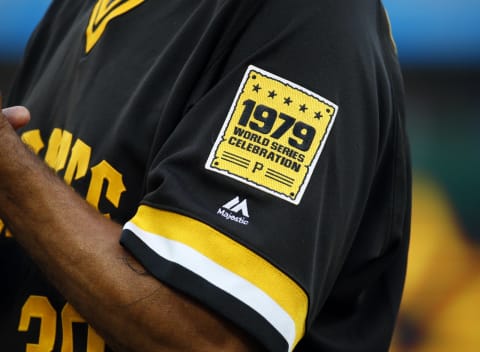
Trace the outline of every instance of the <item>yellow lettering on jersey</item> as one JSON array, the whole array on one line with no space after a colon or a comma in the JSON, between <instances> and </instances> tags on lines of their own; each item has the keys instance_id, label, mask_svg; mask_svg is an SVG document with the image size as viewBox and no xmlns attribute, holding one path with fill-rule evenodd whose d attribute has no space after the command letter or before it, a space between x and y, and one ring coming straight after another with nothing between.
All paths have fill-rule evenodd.
<instances>
[{"instance_id":1,"label":"yellow lettering on jersey","mask_svg":"<svg viewBox=\"0 0 480 352\"><path fill-rule=\"evenodd\" d=\"M47 297L32 295L27 299L22 308L18 331L23 332L29 331L32 318L40 318L40 330L37 343L27 343L26 352L52 352L55 343L57 322L57 313L51 304ZM61 352L74 352L74 346L73 324L78 323L86 323L84 319L80 316L70 304L66 303L61 312L62 339ZM88 330L86 348L86 352L103 352L105 349L105 344L102 338L88 325Z\"/></svg>"},{"instance_id":2,"label":"yellow lettering on jersey","mask_svg":"<svg viewBox=\"0 0 480 352\"><path fill-rule=\"evenodd\" d=\"M31 130L33 131L28 131L22 134L21 138L24 143L29 146L34 153L37 154L43 149L45 145L41 137L40 132L39 130Z\"/></svg>"},{"instance_id":3,"label":"yellow lettering on jersey","mask_svg":"<svg viewBox=\"0 0 480 352\"><path fill-rule=\"evenodd\" d=\"M28 332L32 318L39 318L41 322L40 325L40 331L37 343L27 343L26 352L49 352L53 350L56 332L56 322L57 314L46 297L32 295L26 301L22 309L18 330L22 332Z\"/></svg>"},{"instance_id":4,"label":"yellow lettering on jersey","mask_svg":"<svg viewBox=\"0 0 480 352\"><path fill-rule=\"evenodd\" d=\"M104 183L106 183L105 197L116 207L119 207L120 198L122 194L126 189L124 184L122 175L117 171L106 161L102 161L97 165L91 168L91 179L86 198L87 202L94 206L98 209Z\"/></svg>"},{"instance_id":5,"label":"yellow lettering on jersey","mask_svg":"<svg viewBox=\"0 0 480 352\"><path fill-rule=\"evenodd\" d=\"M57 172L64 168L70 151L72 140L72 134L67 131L63 131L57 128L53 130L49 140L47 152L45 156L45 162Z\"/></svg>"},{"instance_id":6,"label":"yellow lettering on jersey","mask_svg":"<svg viewBox=\"0 0 480 352\"><path fill-rule=\"evenodd\" d=\"M13 237L9 229L7 227L6 229L4 223L0 218L0 234L4 229L5 227L5 237L9 238Z\"/></svg>"},{"instance_id":7,"label":"yellow lettering on jersey","mask_svg":"<svg viewBox=\"0 0 480 352\"><path fill-rule=\"evenodd\" d=\"M64 179L67 184L71 185L73 181L86 177L89 170L91 171L91 178L86 198L89 203L98 209L104 185L106 183L105 195L106 199L111 202L113 206L118 208L121 196L126 190L123 180L122 174L115 170L107 161L102 161L98 164L90 168L92 148L80 139L76 139L72 146L73 136L70 132L56 128L52 132L48 141L48 146L45 155L45 162L57 172L65 169ZM38 129L23 133L22 140L31 147L34 152L38 154L45 146ZM0 232L3 228L3 223L0 221ZM7 235L11 235L7 231Z\"/></svg>"},{"instance_id":8,"label":"yellow lettering on jersey","mask_svg":"<svg viewBox=\"0 0 480 352\"><path fill-rule=\"evenodd\" d=\"M63 340L61 350L61 352L73 352L74 350L73 323L86 323L85 321L71 305L68 302L64 307L61 314L62 320L62 324ZM105 348L105 344L102 338L96 333L94 329L88 326L87 342L86 351L89 352L103 352Z\"/></svg>"},{"instance_id":9,"label":"yellow lettering on jersey","mask_svg":"<svg viewBox=\"0 0 480 352\"><path fill-rule=\"evenodd\" d=\"M72 181L85 177L88 171L91 154L91 148L82 141L79 138L75 143L71 151L71 155L64 175L64 179L67 184L71 185Z\"/></svg>"},{"instance_id":10,"label":"yellow lettering on jersey","mask_svg":"<svg viewBox=\"0 0 480 352\"><path fill-rule=\"evenodd\" d=\"M211 151L205 167L210 170L232 178L292 203L299 204L309 182L333 124L338 110L337 105L315 93L294 83L253 66L250 66L244 76L225 122Z\"/></svg>"},{"instance_id":11,"label":"yellow lettering on jersey","mask_svg":"<svg viewBox=\"0 0 480 352\"><path fill-rule=\"evenodd\" d=\"M124 14L143 3L146 0L98 0L93 9L90 18L86 31L86 43L85 52L88 54L100 39L104 32L109 22L115 18Z\"/></svg>"}]
</instances>

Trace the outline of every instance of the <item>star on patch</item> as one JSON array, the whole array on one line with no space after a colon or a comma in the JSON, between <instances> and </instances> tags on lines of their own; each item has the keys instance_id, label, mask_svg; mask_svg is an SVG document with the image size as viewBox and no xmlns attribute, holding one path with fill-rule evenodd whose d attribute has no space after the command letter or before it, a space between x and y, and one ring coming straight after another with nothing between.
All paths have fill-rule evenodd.
<instances>
[{"instance_id":1,"label":"star on patch","mask_svg":"<svg viewBox=\"0 0 480 352\"><path fill-rule=\"evenodd\" d=\"M293 102L290 97L286 97L288 98L284 98L284 104L288 105L289 107L292 102Z\"/></svg>"},{"instance_id":2,"label":"star on patch","mask_svg":"<svg viewBox=\"0 0 480 352\"><path fill-rule=\"evenodd\" d=\"M259 84L255 84L254 86L253 84L253 91L257 92L258 93L260 89L262 89Z\"/></svg>"},{"instance_id":3,"label":"star on patch","mask_svg":"<svg viewBox=\"0 0 480 352\"><path fill-rule=\"evenodd\" d=\"M317 119L321 119L322 117L322 113L320 112L315 112L315 114L314 118Z\"/></svg>"},{"instance_id":4,"label":"star on patch","mask_svg":"<svg viewBox=\"0 0 480 352\"><path fill-rule=\"evenodd\" d=\"M277 95L278 94L274 91L276 90L271 90L273 91L269 91L268 97L274 99Z\"/></svg>"},{"instance_id":5,"label":"star on patch","mask_svg":"<svg viewBox=\"0 0 480 352\"><path fill-rule=\"evenodd\" d=\"M299 107L299 111L303 112L307 112L305 111L309 108L305 105L307 104L301 104Z\"/></svg>"}]
</instances>

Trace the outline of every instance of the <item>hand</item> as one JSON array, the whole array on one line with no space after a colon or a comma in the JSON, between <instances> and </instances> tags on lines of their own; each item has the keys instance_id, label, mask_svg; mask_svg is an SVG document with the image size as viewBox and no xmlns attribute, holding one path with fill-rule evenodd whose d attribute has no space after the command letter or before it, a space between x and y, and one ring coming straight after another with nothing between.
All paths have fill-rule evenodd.
<instances>
[{"instance_id":1,"label":"hand","mask_svg":"<svg viewBox=\"0 0 480 352\"><path fill-rule=\"evenodd\" d=\"M16 130L26 125L30 120L30 113L26 107L20 106L16 106L12 107L9 107L1 110L0 116L6 119L12 127ZM0 109L2 105L2 97L0 94Z\"/></svg>"}]
</instances>

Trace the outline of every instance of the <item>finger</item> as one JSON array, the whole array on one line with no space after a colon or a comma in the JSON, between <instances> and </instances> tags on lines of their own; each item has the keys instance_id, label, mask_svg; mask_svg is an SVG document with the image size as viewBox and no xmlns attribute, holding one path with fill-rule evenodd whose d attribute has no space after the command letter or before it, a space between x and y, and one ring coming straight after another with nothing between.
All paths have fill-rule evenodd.
<instances>
[{"instance_id":1,"label":"finger","mask_svg":"<svg viewBox=\"0 0 480 352\"><path fill-rule=\"evenodd\" d=\"M30 120L30 113L28 109L22 106L16 106L12 107L9 107L2 110L3 115L6 117L7 121L11 124L14 129L20 128L26 125ZM1 97L0 102L1 104Z\"/></svg>"}]
</instances>

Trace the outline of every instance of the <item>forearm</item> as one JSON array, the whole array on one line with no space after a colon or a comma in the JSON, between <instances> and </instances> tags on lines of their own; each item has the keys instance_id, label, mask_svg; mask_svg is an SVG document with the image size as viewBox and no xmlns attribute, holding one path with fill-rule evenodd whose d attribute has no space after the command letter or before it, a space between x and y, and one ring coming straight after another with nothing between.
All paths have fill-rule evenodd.
<instances>
[{"instance_id":1,"label":"forearm","mask_svg":"<svg viewBox=\"0 0 480 352\"><path fill-rule=\"evenodd\" d=\"M126 312L129 303L139 299L137 295L146 294L140 290L129 296L129 291L125 284L130 283L133 287L148 288L134 281L138 275L125 269L121 262L121 258L127 255L118 244L118 237L121 230L119 226L101 216L72 191L38 159L33 155L11 134L0 132L2 136L2 153L0 157L0 165L5 165L0 170L0 216L7 224L16 239L57 287L85 318L103 333L115 341L115 333L103 328L109 325L121 330L122 322L114 322L120 312ZM141 281L148 281L147 277L142 277ZM108 322L104 321L108 316Z\"/></svg>"},{"instance_id":2,"label":"forearm","mask_svg":"<svg viewBox=\"0 0 480 352\"><path fill-rule=\"evenodd\" d=\"M118 243L121 226L107 219L91 207L25 147L3 119L0 123L0 138L2 142L0 155L0 216L6 223L16 239L44 272L49 279L89 323L118 351L199 350L229 350L236 351L249 350L246 337L222 320L189 299L171 290L147 274L143 270Z\"/></svg>"}]
</instances>

